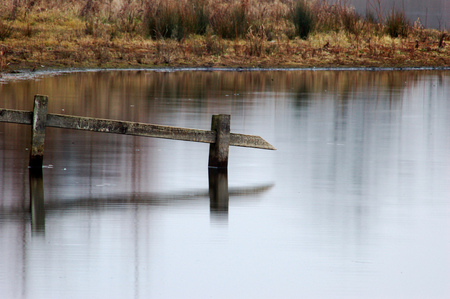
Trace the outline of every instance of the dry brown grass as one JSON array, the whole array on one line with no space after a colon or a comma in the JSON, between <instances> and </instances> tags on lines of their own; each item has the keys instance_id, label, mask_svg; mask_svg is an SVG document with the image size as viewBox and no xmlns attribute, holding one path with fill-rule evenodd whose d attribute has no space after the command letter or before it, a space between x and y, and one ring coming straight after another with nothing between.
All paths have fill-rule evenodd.
<instances>
[{"instance_id":1,"label":"dry brown grass","mask_svg":"<svg viewBox=\"0 0 450 299\"><path fill-rule=\"evenodd\" d=\"M314 26L307 38L301 39L296 34L296 28L291 17L293 7L297 0L141 0L40 0L0 0L0 72L22 69L80 67L141 67L186 66L276 67L347 66L375 67L380 66L412 67L419 66L450 66L450 50L448 32L424 29L418 22L409 27L406 35L397 37L387 34L386 25L358 15L344 2L339 5L331 5L321 1L307 2L308 7L314 12Z\"/></svg>"}]
</instances>

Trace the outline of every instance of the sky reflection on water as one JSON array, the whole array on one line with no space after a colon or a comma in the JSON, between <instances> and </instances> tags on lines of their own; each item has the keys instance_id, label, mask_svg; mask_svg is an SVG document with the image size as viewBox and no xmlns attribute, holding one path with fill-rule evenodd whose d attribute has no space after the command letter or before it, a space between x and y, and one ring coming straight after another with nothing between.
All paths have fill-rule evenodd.
<instances>
[{"instance_id":1,"label":"sky reflection on water","mask_svg":"<svg viewBox=\"0 0 450 299\"><path fill-rule=\"evenodd\" d=\"M335 71L245 72L185 72L159 73L142 71L67 74L35 81L26 81L0 85L2 108L31 110L33 94L49 94L49 112L127 120L205 129L209 128L212 114L231 113L231 132L260 135L278 148L276 152L231 147L228 175L216 181L207 168L208 145L184 142L63 130L47 128L42 186L38 180L31 185L44 190L45 218L34 218L27 211L29 206L28 145L30 135L27 126L0 124L0 239L0 297L5 298L399 298L446 298L450 293L450 225L450 158L447 151L450 146L450 71L392 72ZM222 189L228 182L229 190Z\"/></svg>"}]
</instances>

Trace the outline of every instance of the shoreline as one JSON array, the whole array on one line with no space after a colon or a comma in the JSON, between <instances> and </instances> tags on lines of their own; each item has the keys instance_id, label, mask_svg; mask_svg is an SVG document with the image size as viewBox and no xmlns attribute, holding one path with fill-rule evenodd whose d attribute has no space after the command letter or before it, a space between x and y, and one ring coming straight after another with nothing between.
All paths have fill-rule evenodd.
<instances>
[{"instance_id":1,"label":"shoreline","mask_svg":"<svg viewBox=\"0 0 450 299\"><path fill-rule=\"evenodd\" d=\"M167 67L155 68L157 67L139 68L69 68L47 69L36 71L32 71L28 69L15 70L11 72L4 73L0 73L0 84L7 84L11 82L30 80L34 80L45 77L62 75L75 73L96 72L137 71L166 73L181 72L298 72L324 72L328 71L333 72L395 72L418 71L422 72L431 71L450 71L450 66L440 66L436 67L324 67L274 68L260 68L256 67L244 68L239 67L235 68L231 67Z\"/></svg>"},{"instance_id":2,"label":"shoreline","mask_svg":"<svg viewBox=\"0 0 450 299\"><path fill-rule=\"evenodd\" d=\"M145 67L103 68L48 68L40 70L21 69L0 73L0 84L3 84L16 81L28 80L32 80L44 77L75 73L94 72L132 71L159 72L276 72L297 71L301 72L308 71L333 71L331 72L348 71L378 72L401 71L450 71L450 66L426 66L422 67L300 67L294 68L290 67L282 68L278 67L274 68L268 67L248 67L244 68L240 67Z\"/></svg>"},{"instance_id":3,"label":"shoreline","mask_svg":"<svg viewBox=\"0 0 450 299\"><path fill-rule=\"evenodd\" d=\"M381 72L396 71L450 71L450 66L433 66L411 67L364 67L360 66L350 67L335 67L330 67L141 67L93 68L89 67L81 68L76 67L72 68L45 68L41 70L19 69L6 72L0 73L0 83L11 80L22 80L31 79L42 76L47 76L64 74L90 72L133 71L158 72L164 72L168 73L177 72L279 72L298 71L302 72L307 71L330 71L334 72L345 71Z\"/></svg>"},{"instance_id":4,"label":"shoreline","mask_svg":"<svg viewBox=\"0 0 450 299\"><path fill-rule=\"evenodd\" d=\"M159 52L160 43L156 41L140 41L138 46L129 46L125 57L123 48L119 49L113 44L101 49L103 54L95 54L92 49L85 52L83 59L71 59L79 52L83 52L83 45L76 49L69 45L66 54L61 54L63 50L58 46L38 52L34 50L35 40L18 48L12 47L13 42L0 42L0 78L17 73L29 73L96 70L141 70L170 71L248 71L267 70L276 71L299 70L363 70L367 71L410 70L450 70L450 46L446 45L442 48L433 47L414 49L412 40L392 40L390 45L381 44L377 50L370 49L370 44L361 44L358 50L347 45L343 46L337 41L327 48L319 46L323 43L312 38L308 41L298 40L292 41L288 44L280 44L275 53L260 55L247 55L240 49L248 47L247 41L221 41L227 44L228 50L221 54L212 54L202 51L198 53L193 53L189 49L193 44L198 43L202 46L202 41L194 40L185 44L173 41L163 42L168 45L163 54ZM94 41L91 47L99 47L100 41ZM97 55L105 55L104 59ZM320 45L311 46L312 43Z\"/></svg>"},{"instance_id":5,"label":"shoreline","mask_svg":"<svg viewBox=\"0 0 450 299\"><path fill-rule=\"evenodd\" d=\"M230 40L215 38L211 40L200 36L192 36L182 41L168 40L153 40L135 36L131 40L121 38L110 41L100 38L84 37L80 39L74 39L59 43L55 40L44 40L38 37L28 38L21 42L17 39L13 38L0 42L0 76L18 72L29 72L96 69L143 69L166 70L335 70L387 70L450 69L450 45L443 42L441 46L435 39L428 38L423 42L419 42L412 36L405 38L397 38L369 36L368 38L354 41L349 34L341 33L312 34L307 40L297 38L274 41L261 40L255 45L253 41L244 39ZM256 46L259 52L252 52Z\"/></svg>"}]
</instances>

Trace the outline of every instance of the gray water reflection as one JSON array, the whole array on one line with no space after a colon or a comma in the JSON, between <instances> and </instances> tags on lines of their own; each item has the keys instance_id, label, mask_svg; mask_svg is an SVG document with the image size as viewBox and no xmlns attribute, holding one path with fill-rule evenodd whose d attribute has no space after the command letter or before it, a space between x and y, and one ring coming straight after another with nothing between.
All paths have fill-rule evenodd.
<instances>
[{"instance_id":1,"label":"gray water reflection","mask_svg":"<svg viewBox=\"0 0 450 299\"><path fill-rule=\"evenodd\" d=\"M209 128L212 114L231 114L231 132L260 135L278 148L276 152L231 147L228 174L213 178L207 168L208 146L202 144L63 130L47 128L42 182L30 180L28 169L29 127L0 123L0 297L5 298L281 298L446 298L450 291L449 225L450 145L450 71L397 72L332 72L324 71L256 72L182 72L166 73L117 71L70 74L0 85L0 107L31 110L34 93L49 94L49 112L138 121L205 129ZM44 218L35 218L30 212L30 189L44 190Z\"/></svg>"}]
</instances>

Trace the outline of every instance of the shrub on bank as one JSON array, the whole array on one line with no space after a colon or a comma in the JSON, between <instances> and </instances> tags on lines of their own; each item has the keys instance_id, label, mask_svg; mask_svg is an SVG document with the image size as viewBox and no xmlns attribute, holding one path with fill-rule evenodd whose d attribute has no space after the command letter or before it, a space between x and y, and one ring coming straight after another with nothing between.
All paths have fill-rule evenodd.
<instances>
[{"instance_id":1,"label":"shrub on bank","mask_svg":"<svg viewBox=\"0 0 450 299\"><path fill-rule=\"evenodd\" d=\"M222 7L215 7L214 11L210 19L210 24L212 29L215 34L223 38L229 39L233 39L238 37L243 38L248 31L250 25L250 21L248 13L248 2L242 1L242 3L234 2L227 4Z\"/></svg>"},{"instance_id":2,"label":"shrub on bank","mask_svg":"<svg viewBox=\"0 0 450 299\"><path fill-rule=\"evenodd\" d=\"M306 39L310 33L313 29L315 24L315 19L312 11L306 0L298 0L294 2L291 12L291 21L293 22L297 35L304 39Z\"/></svg>"},{"instance_id":3,"label":"shrub on bank","mask_svg":"<svg viewBox=\"0 0 450 299\"><path fill-rule=\"evenodd\" d=\"M207 0L185 0L183 1L148 1L144 16L145 33L154 39L169 38L180 40L192 34L205 34L208 23L209 14L207 4Z\"/></svg>"},{"instance_id":4,"label":"shrub on bank","mask_svg":"<svg viewBox=\"0 0 450 299\"><path fill-rule=\"evenodd\" d=\"M386 31L390 36L395 38L398 37L407 37L410 27L409 21L408 20L404 12L393 9L388 15L386 19Z\"/></svg>"},{"instance_id":5,"label":"shrub on bank","mask_svg":"<svg viewBox=\"0 0 450 299\"><path fill-rule=\"evenodd\" d=\"M4 21L0 19L0 41L2 41L8 38L12 35L12 27L10 23L11 22Z\"/></svg>"}]
</instances>

